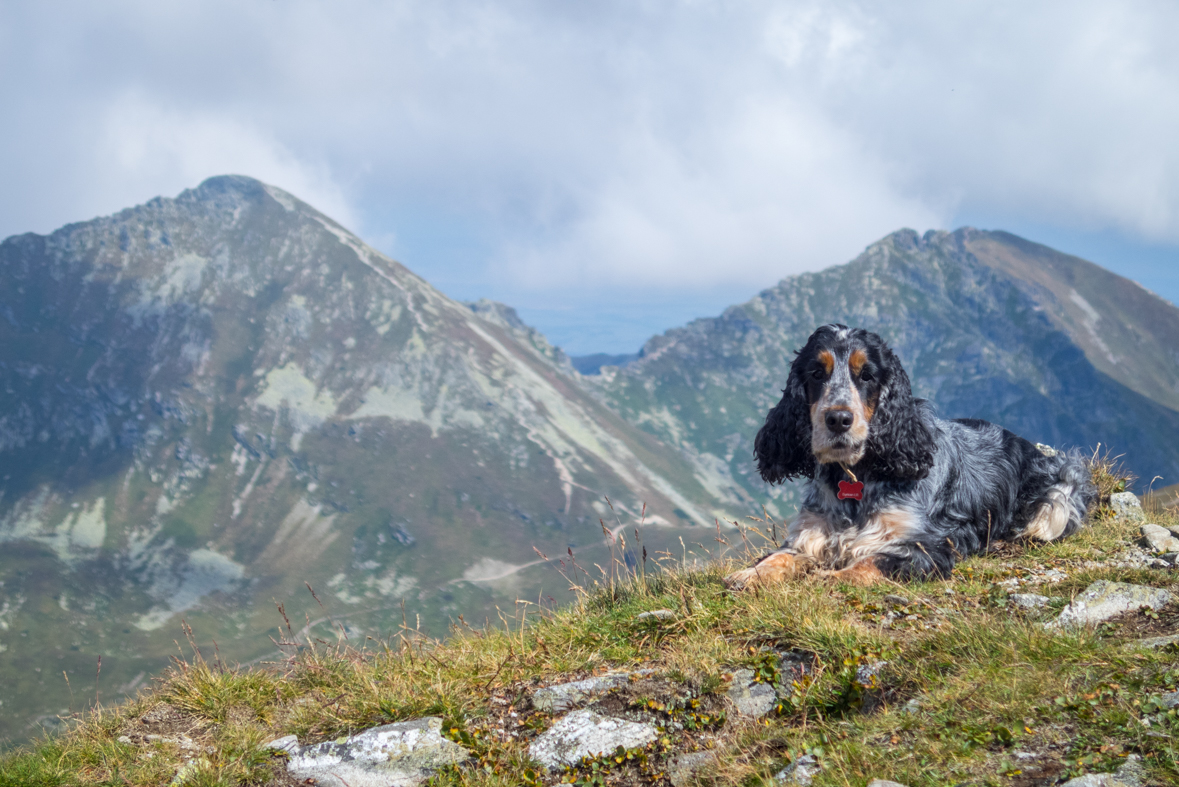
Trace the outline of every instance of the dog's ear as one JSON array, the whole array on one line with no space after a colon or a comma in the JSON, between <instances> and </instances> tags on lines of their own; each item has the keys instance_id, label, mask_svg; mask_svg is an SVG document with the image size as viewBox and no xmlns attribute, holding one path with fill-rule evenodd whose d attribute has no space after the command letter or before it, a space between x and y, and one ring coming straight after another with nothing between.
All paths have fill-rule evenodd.
<instances>
[{"instance_id":1,"label":"dog's ear","mask_svg":"<svg viewBox=\"0 0 1179 787\"><path fill-rule=\"evenodd\" d=\"M805 386L802 380L802 363L797 358L792 366L781 401L769 412L765 423L756 435L754 448L760 474L767 483L774 483L801 476L813 478L816 464L812 450L812 428Z\"/></svg>"},{"instance_id":2,"label":"dog's ear","mask_svg":"<svg viewBox=\"0 0 1179 787\"><path fill-rule=\"evenodd\" d=\"M881 474L901 479L918 479L927 476L932 466L936 444L912 394L910 381L900 362L889 348L884 347L882 353L884 371L881 391L871 423L866 456L871 468Z\"/></svg>"}]
</instances>

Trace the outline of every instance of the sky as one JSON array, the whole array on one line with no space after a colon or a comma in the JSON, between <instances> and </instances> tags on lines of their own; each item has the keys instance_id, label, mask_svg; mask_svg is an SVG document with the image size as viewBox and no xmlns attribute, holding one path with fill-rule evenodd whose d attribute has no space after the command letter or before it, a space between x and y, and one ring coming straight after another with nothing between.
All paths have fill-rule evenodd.
<instances>
[{"instance_id":1,"label":"sky","mask_svg":"<svg viewBox=\"0 0 1179 787\"><path fill-rule=\"evenodd\" d=\"M11 0L0 5L0 235L43 232L187 189L216 174L243 173L279 186L326 212L457 299L487 297L507 303L571 354L634 352L652 335L748 299L786 276L849 261L872 242L900 227L1004 229L1097 262L1179 303L1179 46L1179 5L1172 2L815 2L432 0L232 0L77 3Z\"/></svg>"}]
</instances>

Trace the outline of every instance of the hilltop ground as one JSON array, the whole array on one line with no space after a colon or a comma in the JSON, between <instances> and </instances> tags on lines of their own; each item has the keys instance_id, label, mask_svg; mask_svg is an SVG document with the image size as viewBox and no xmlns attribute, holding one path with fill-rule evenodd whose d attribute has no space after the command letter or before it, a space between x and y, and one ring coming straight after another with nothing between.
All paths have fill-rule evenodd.
<instances>
[{"instance_id":1,"label":"hilltop ground","mask_svg":"<svg viewBox=\"0 0 1179 787\"><path fill-rule=\"evenodd\" d=\"M183 781L192 785L292 784L283 759L262 744L292 732L303 743L327 740L382 723L431 715L443 716L446 733L475 752L476 761L439 772L433 782L446 785L593 784L665 784L673 755L704 748L715 755L694 777L699 784L769 784L783 767L809 753L823 765L813 784L862 786L871 778L890 778L912 787L947 784L1050 785L1082 773L1113 771L1131 752L1141 757L1151 785L1179 781L1176 713L1153 699L1178 687L1177 650L1135 647L1133 641L1179 631L1179 608L1134 611L1094 628L1052 632L1041 626L1093 580L1106 579L1179 590L1179 570L1142 566L1138 522L1116 518L1104 503L1080 535L1046 547L1011 545L962 561L948 581L856 588L805 581L739 594L726 592L721 580L733 561L694 562L690 547L632 574L616 563L613 575L566 564L566 575L583 589L575 606L550 611L522 601L499 629L473 630L460 620L444 643L419 636L409 620L395 642L287 644L285 661L247 668L226 668L213 653L191 654L131 703L89 712L66 734L0 758L0 785L158 785L170 783L185 761L194 760ZM562 773L546 774L528 758L528 741L552 724L553 717L531 707L534 688L604 671L612 666L656 671L608 694L599 704L661 724L663 735L644 749L585 762ZM762 720L743 719L727 703L725 691L738 668L751 668L759 680L780 686L777 707ZM1012 592L1035 592L1051 598L1047 608L1028 611L1011 602ZM808 666L804 674L781 675L778 654L790 652ZM1105 463L1097 473L1105 502L1121 481ZM762 548L757 533L777 526L762 520L742 533L752 551ZM662 608L675 615L638 621L639 613ZM1175 516L1151 511L1150 521L1175 526Z\"/></svg>"}]
</instances>

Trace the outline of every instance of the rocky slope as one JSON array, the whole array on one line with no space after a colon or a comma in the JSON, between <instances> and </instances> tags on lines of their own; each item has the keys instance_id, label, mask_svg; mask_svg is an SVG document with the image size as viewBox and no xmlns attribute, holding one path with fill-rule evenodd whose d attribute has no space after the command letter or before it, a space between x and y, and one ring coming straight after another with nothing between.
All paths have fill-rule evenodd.
<instances>
[{"instance_id":1,"label":"rocky slope","mask_svg":"<svg viewBox=\"0 0 1179 787\"><path fill-rule=\"evenodd\" d=\"M852 263L790 278L716 318L701 319L647 341L639 359L589 379L605 402L633 423L677 447L727 481L714 491L722 495L739 487L756 499L777 498L776 513L788 512L792 488L765 488L749 462L753 438L768 409L777 401L795 351L817 325L833 321L868 328L884 335L905 363L918 394L935 401L944 417L977 417L991 420L1042 443L1126 454L1126 464L1145 483L1158 474L1168 482L1179 478L1179 309L1132 282L1089 263L1007 234L965 228L952 233L899 231L874 244Z\"/></svg>"},{"instance_id":2,"label":"rocky slope","mask_svg":"<svg viewBox=\"0 0 1179 787\"><path fill-rule=\"evenodd\" d=\"M704 471L618 417L581 389L565 357L498 303L459 304L288 193L247 178L220 176L190 191L42 236L24 235L0 243L0 468L0 736L21 737L31 714L61 711L74 699L129 691L165 664L186 619L197 641L231 660L261 657L272 650L279 602L301 636L387 634L404 620L440 634L454 615L478 622L518 597L561 596L566 584L531 549L603 562L601 518L630 534L645 508L651 550L711 523L724 503Z\"/></svg>"}]
</instances>

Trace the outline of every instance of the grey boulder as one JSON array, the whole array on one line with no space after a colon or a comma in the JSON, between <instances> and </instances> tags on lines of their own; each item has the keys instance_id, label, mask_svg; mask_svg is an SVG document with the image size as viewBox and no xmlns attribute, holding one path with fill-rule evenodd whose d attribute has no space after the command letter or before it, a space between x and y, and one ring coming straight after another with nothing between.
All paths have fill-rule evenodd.
<instances>
[{"instance_id":1,"label":"grey boulder","mask_svg":"<svg viewBox=\"0 0 1179 787\"><path fill-rule=\"evenodd\" d=\"M753 681L754 675L753 670L743 669L734 672L732 682L727 694L740 715L753 718L761 718L770 712L775 706L777 702L777 695L775 690L771 685Z\"/></svg>"},{"instance_id":2,"label":"grey boulder","mask_svg":"<svg viewBox=\"0 0 1179 787\"><path fill-rule=\"evenodd\" d=\"M612 752L620 746L627 749L642 746L656 739L659 731L652 725L601 715L586 708L572 712L558 720L551 728L536 738L529 746L529 755L550 770L554 771L578 763L583 757L593 757Z\"/></svg>"},{"instance_id":3,"label":"grey boulder","mask_svg":"<svg viewBox=\"0 0 1179 787\"><path fill-rule=\"evenodd\" d=\"M799 787L809 787L814 777L821 769L818 759L812 755L807 754L800 757L775 775L776 782L785 785L793 785Z\"/></svg>"},{"instance_id":4,"label":"grey boulder","mask_svg":"<svg viewBox=\"0 0 1179 787\"><path fill-rule=\"evenodd\" d=\"M1130 755L1122 765L1112 774L1089 774L1066 781L1061 787L1143 787L1145 780L1145 772L1138 755Z\"/></svg>"},{"instance_id":5,"label":"grey boulder","mask_svg":"<svg viewBox=\"0 0 1179 787\"><path fill-rule=\"evenodd\" d=\"M1112 493L1110 500L1110 506L1117 518L1135 520L1142 519L1144 516L1140 500L1132 493L1128 492Z\"/></svg>"},{"instance_id":6,"label":"grey boulder","mask_svg":"<svg viewBox=\"0 0 1179 787\"><path fill-rule=\"evenodd\" d=\"M1122 613L1136 610L1143 606L1157 609L1174 600L1174 596L1168 591L1158 588L1101 580L1094 582L1065 608L1056 619L1045 624L1047 628L1074 628L1101 622Z\"/></svg>"},{"instance_id":7,"label":"grey boulder","mask_svg":"<svg viewBox=\"0 0 1179 787\"><path fill-rule=\"evenodd\" d=\"M1171 530L1156 524L1143 524L1140 529L1142 535L1146 543L1154 553L1161 554L1179 552L1179 540Z\"/></svg>"},{"instance_id":8,"label":"grey boulder","mask_svg":"<svg viewBox=\"0 0 1179 787\"><path fill-rule=\"evenodd\" d=\"M289 753L288 772L298 780L313 779L322 787L412 787L425 781L441 766L464 762L469 756L468 750L441 736L441 718L428 717L420 719L375 727L350 737L305 747L291 747L288 738L272 742L271 746L284 749Z\"/></svg>"},{"instance_id":9,"label":"grey boulder","mask_svg":"<svg viewBox=\"0 0 1179 787\"><path fill-rule=\"evenodd\" d=\"M1042 595L1034 594L1011 594L1008 599L1014 604L1019 607L1027 609L1036 609L1045 607L1050 603L1050 598Z\"/></svg>"}]
</instances>

